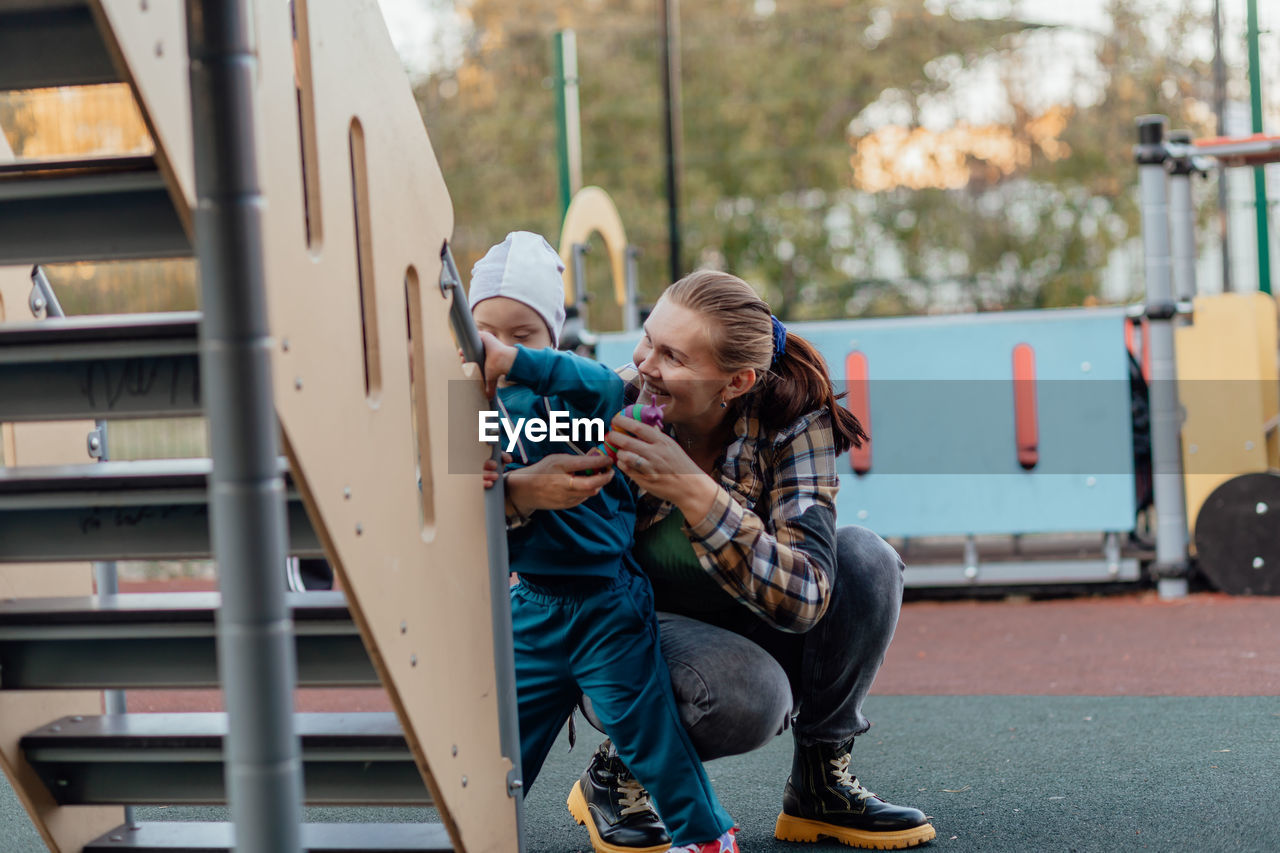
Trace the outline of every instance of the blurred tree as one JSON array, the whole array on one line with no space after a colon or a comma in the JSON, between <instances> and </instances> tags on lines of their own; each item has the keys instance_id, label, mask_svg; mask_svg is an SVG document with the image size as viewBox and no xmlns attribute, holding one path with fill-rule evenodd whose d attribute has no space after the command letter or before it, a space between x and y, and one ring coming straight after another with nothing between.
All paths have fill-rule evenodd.
<instances>
[{"instance_id":1,"label":"blurred tree","mask_svg":"<svg viewBox=\"0 0 1280 853\"><path fill-rule=\"evenodd\" d=\"M986 309L1073 304L1096 292L1109 252L1135 233L1133 118L1144 112L1163 111L1179 122L1208 115L1194 112L1207 69L1186 59L1189 35L1204 22L1185 10L1153 41L1144 2L1111 0L1111 31L1097 35L1097 98L1082 105L1036 105L1034 80L1020 64L1039 29L1014 18L977 19L930 11L943 5L917 0L703 0L681 5L684 148L682 198L687 263L722 266L753 282L784 319L922 310L939 306ZM455 251L464 270L509 230L527 227L558 239L558 215L550 36L560 26L578 32L585 184L603 185L616 199L632 241L641 248L641 298L651 301L667 282L657 10L653 0L596 0L568 5L545 0L474 0L457 10L467 20L460 60L420 82L417 95L455 206ZM955 96L956 80L994 69L1009 120L998 125L938 128L929 111Z\"/></svg>"}]
</instances>

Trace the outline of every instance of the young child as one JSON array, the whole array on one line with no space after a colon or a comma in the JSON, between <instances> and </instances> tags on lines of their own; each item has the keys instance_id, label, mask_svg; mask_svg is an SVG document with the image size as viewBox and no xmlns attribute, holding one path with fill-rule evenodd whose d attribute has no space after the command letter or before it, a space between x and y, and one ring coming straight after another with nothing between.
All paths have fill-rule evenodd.
<instances>
[{"instance_id":1,"label":"young child","mask_svg":"<svg viewBox=\"0 0 1280 853\"><path fill-rule=\"evenodd\" d=\"M678 849L737 853L732 819L719 803L679 717L663 657L650 584L629 559L635 520L635 498L626 479L617 473L599 492L574 508L519 516L509 531L510 568L520 579L511 591L515 663L524 788L528 792L562 726L576 706L580 692L587 695L623 761L651 793ZM550 411L567 411L570 417L602 418L606 426L623 405L623 382L609 367L555 348L565 317L561 258L540 235L516 231L490 250L473 268L468 302L485 345L484 373L488 384L505 374L497 395L503 418L550 418ZM512 453L516 466L528 465L551 453L582 453L594 444L522 440ZM612 849L589 820L585 821L598 851Z\"/></svg>"}]
</instances>

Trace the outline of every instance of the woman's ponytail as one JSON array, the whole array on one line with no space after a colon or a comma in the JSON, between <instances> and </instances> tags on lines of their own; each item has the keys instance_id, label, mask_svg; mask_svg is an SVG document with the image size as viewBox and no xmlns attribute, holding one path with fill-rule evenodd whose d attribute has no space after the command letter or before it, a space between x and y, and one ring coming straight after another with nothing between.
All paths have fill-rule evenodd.
<instances>
[{"instance_id":1,"label":"woman's ponytail","mask_svg":"<svg viewBox=\"0 0 1280 853\"><path fill-rule=\"evenodd\" d=\"M784 351L774 362L766 377L756 391L760 401L759 411L763 424L774 429L784 428L805 413L824 408L831 413L837 452L841 453L852 447L860 447L868 437L857 417L839 402L846 392L836 393L824 359L810 342L791 332L786 332Z\"/></svg>"}]
</instances>

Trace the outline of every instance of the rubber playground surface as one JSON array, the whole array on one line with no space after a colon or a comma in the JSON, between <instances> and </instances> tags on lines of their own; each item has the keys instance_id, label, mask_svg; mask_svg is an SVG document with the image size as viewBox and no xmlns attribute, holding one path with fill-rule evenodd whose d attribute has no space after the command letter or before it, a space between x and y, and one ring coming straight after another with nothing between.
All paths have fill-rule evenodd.
<instances>
[{"instance_id":1,"label":"rubber playground surface","mask_svg":"<svg viewBox=\"0 0 1280 853\"><path fill-rule=\"evenodd\" d=\"M896 637L866 710L874 727L855 744L852 767L866 785L890 801L917 806L929 814L939 835L925 850L984 851L1280 851L1280 598L1233 598L1203 592L1169 603L1146 594L1053 600L923 601L905 603ZM772 830L790 761L790 738L787 734L749 755L716 760L707 766L722 801L741 826L740 845L745 851L839 850L837 844L799 845L774 840ZM563 735L526 802L529 853L589 851L586 832L569 818L563 800L597 742L590 727L580 726L578 746L570 753ZM386 710L386 702L377 691L299 691L299 707L308 710ZM8 789L0 790L0 827L5 852L44 850ZM218 709L217 693L130 693L130 711ZM310 809L309 820L431 820L429 811L409 809ZM223 809L140 808L141 819L223 819Z\"/></svg>"}]
</instances>

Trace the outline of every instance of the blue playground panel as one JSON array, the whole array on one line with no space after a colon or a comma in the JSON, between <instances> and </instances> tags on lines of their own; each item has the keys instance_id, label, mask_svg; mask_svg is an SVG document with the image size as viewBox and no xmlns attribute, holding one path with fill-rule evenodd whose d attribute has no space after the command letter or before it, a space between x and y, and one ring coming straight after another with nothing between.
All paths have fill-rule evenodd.
<instances>
[{"instance_id":1,"label":"blue playground panel","mask_svg":"<svg viewBox=\"0 0 1280 853\"><path fill-rule=\"evenodd\" d=\"M867 361L872 461L868 473L855 474L848 456L841 457L838 515L842 523L861 523L886 536L926 536L1133 530L1136 513L1128 357L1124 344L1124 310L1096 308L805 323L789 327L815 344L826 358L838 389L844 388L847 356L860 351ZM1015 441L1013 348L1024 343L1034 348L1039 462L1029 471L1019 466ZM637 333L602 334L597 349L599 360L612 365L629 363Z\"/></svg>"}]
</instances>

